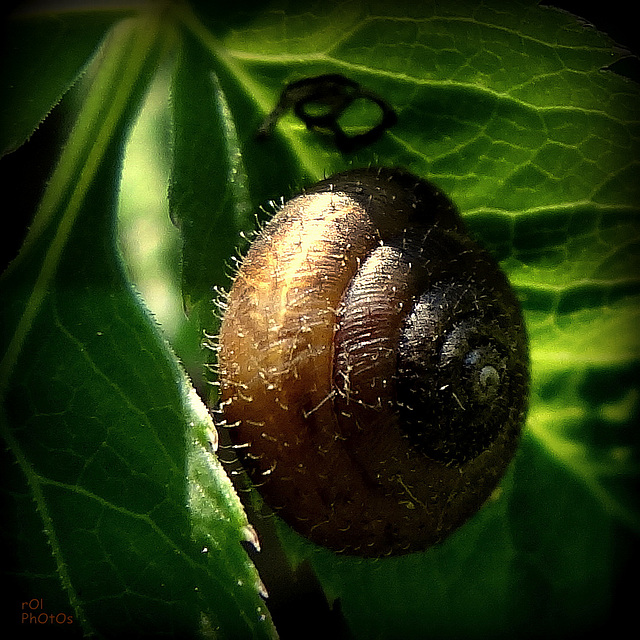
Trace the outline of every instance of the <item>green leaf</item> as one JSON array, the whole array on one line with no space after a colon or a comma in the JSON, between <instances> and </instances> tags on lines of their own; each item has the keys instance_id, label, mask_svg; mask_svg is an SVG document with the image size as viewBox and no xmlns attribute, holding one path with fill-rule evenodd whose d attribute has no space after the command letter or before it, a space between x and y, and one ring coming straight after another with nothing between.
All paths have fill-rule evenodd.
<instances>
[{"instance_id":1,"label":"green leaf","mask_svg":"<svg viewBox=\"0 0 640 640\"><path fill-rule=\"evenodd\" d=\"M116 245L114 221L123 148L129 126L154 73L166 57L174 30L157 15L144 12L115 26L91 72L88 84L74 97L79 103L76 121L21 252L2 279L4 356L0 365L3 406L1 426L6 445L14 461L4 488L8 517L5 547L20 559L11 577L18 582L10 620L20 620L22 602L43 601L33 614L60 613L84 634L110 638L122 635L192 637L212 633L228 637L273 637L273 629L261 597L263 588L241 542L256 540L234 490L215 455L217 440L211 419L158 329L126 279Z\"/></svg>"},{"instance_id":2,"label":"green leaf","mask_svg":"<svg viewBox=\"0 0 640 640\"><path fill-rule=\"evenodd\" d=\"M18 148L33 132L84 70L87 61L98 46L111 25L127 13L120 11L81 11L65 14L21 13L7 25L7 34L3 43L5 47L0 74L0 150L3 155Z\"/></svg>"},{"instance_id":3,"label":"green leaf","mask_svg":"<svg viewBox=\"0 0 640 640\"><path fill-rule=\"evenodd\" d=\"M169 193L172 217L181 232L183 243L182 279L185 307L197 327L199 336L202 328L212 335L216 332L215 319L210 303L214 294L212 286L226 284L229 270L228 257L233 253L242 233L250 231L253 219L245 162L239 145L238 132L216 75L191 33L183 33L179 58L173 76L172 90L173 112L173 163Z\"/></svg>"},{"instance_id":4,"label":"green leaf","mask_svg":"<svg viewBox=\"0 0 640 640\"><path fill-rule=\"evenodd\" d=\"M217 332L217 321L211 305L215 289L228 287L233 269L231 260L243 238L253 230L258 206L286 191L301 176L296 157L286 145L278 144L267 155L254 138L261 117L256 104L261 90L251 75L244 75L229 57L222 43L187 9L178 13L181 29L180 51L172 82L173 128L173 160L169 196L172 217L181 230L183 241L183 294L186 308L197 325L212 336ZM265 110L270 101L265 97L262 101ZM272 153L279 159L272 162Z\"/></svg>"},{"instance_id":5,"label":"green leaf","mask_svg":"<svg viewBox=\"0 0 640 640\"><path fill-rule=\"evenodd\" d=\"M609 38L570 15L529 1L437 4L398 1L393 3L350 2L276 3L250 17L239 12L227 31L203 8L200 22L188 15L182 20L200 44L200 59L220 80L217 100L226 102L237 136L254 207L275 197L289 197L304 184L349 166L400 165L434 181L456 200L472 232L501 260L523 303L531 342L533 385L530 412L520 452L496 499L446 543L423 554L369 562L339 557L304 543L283 527L284 542L295 562L310 558L330 600L336 597L355 637L494 637L527 634L577 635L609 622L615 604L612 600L628 551L623 541L640 533L640 517L631 490L638 474L637 437L633 427L638 418L640 341L637 332L640 304L639 252L638 85L604 69L625 55ZM373 146L345 157L291 115L283 117L269 141L258 143L250 135L276 103L285 83L323 73L342 73L387 99L398 112L398 124ZM253 190L253 181L272 173L269 166L247 163L259 145L266 162L281 161L290 186L273 177L273 191ZM194 222L194 237L212 229ZM196 285L185 281L187 295Z\"/></svg>"}]
</instances>

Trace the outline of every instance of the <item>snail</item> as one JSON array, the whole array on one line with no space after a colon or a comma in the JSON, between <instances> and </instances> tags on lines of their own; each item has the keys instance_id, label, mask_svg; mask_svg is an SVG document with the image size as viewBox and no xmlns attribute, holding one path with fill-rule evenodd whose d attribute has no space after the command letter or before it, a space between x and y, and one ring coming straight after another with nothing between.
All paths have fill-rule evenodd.
<instances>
[{"instance_id":1,"label":"snail","mask_svg":"<svg viewBox=\"0 0 640 640\"><path fill-rule=\"evenodd\" d=\"M528 347L521 309L507 279L491 256L468 237L456 208L437 187L401 169L370 168L350 170L327 178L287 202L256 237L238 271L229 293L218 339L220 407L246 470L268 504L297 531L315 543L341 553L377 557L424 550L445 539L477 511L493 491L515 453L526 411L528 383Z\"/></svg>"}]
</instances>

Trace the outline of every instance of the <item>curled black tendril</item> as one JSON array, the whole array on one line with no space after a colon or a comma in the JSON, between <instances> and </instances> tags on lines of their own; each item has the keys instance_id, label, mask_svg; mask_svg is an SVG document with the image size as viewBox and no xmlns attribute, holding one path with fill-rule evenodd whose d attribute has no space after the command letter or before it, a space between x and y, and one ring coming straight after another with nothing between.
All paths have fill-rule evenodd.
<instances>
[{"instance_id":1,"label":"curled black tendril","mask_svg":"<svg viewBox=\"0 0 640 640\"><path fill-rule=\"evenodd\" d=\"M258 131L258 138L266 138L271 132L279 119L292 107L296 117L301 119L310 130L333 134L335 146L342 152L351 152L373 143L389 128L397 122L396 113L381 97L352 80L340 74L326 74L300 80L289 84L284 89L276 106L263 122ZM369 100L381 108L381 121L363 133L349 135L343 130L338 121L343 112L357 99ZM321 112L314 114L314 107Z\"/></svg>"}]
</instances>

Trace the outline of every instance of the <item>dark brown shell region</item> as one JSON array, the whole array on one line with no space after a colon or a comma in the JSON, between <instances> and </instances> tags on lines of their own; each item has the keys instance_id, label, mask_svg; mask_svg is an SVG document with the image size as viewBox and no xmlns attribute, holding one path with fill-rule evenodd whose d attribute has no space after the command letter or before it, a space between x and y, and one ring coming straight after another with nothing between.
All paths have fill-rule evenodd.
<instances>
[{"instance_id":1,"label":"dark brown shell region","mask_svg":"<svg viewBox=\"0 0 640 640\"><path fill-rule=\"evenodd\" d=\"M219 338L219 375L222 395L221 408L246 469L268 504L299 533L336 551L367 556L379 556L423 550L445 538L481 507L504 473L516 449L526 410L529 354L520 308L507 280L491 256L468 237L453 203L432 185L404 171L372 168L344 172L322 181L285 204L253 243L233 283Z\"/></svg>"}]
</instances>

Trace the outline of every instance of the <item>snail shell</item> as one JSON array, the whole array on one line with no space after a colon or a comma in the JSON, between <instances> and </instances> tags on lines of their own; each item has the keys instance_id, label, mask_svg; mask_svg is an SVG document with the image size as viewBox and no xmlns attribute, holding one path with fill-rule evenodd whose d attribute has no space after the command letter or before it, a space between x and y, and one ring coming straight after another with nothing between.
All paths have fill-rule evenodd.
<instances>
[{"instance_id":1,"label":"snail shell","mask_svg":"<svg viewBox=\"0 0 640 640\"><path fill-rule=\"evenodd\" d=\"M245 466L267 503L297 531L320 545L351 554L378 556L423 550L445 538L481 507L503 474L516 449L526 409L528 382L528 349L522 315L508 281L491 256L466 235L461 219L451 201L431 184L401 170L372 168L347 171L322 181L285 204L254 241L232 285L219 337L219 375L223 413Z\"/></svg>"}]
</instances>

